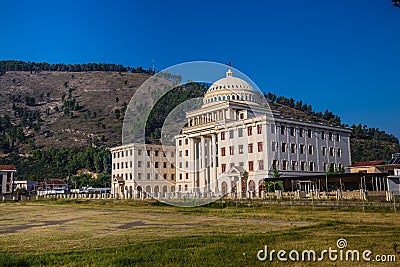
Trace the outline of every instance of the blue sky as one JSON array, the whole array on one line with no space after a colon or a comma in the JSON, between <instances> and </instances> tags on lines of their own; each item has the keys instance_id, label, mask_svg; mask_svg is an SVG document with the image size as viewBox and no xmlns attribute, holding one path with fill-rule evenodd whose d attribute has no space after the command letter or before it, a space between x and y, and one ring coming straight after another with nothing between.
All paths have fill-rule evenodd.
<instances>
[{"instance_id":1,"label":"blue sky","mask_svg":"<svg viewBox=\"0 0 400 267\"><path fill-rule=\"evenodd\" d=\"M398 107L400 96L400 8L391 7L390 0L365 1L361 0L312 1L308 0L295 1L145 1L2 1L0 12L1 23L0 32L0 59L73 63L104 62L136 66L151 67L153 59L157 70L180 63L195 60L206 60L224 63L231 61L233 66L246 74L263 90L305 101L318 111L328 109L341 116L345 124L360 123L379 128L400 137L400 121Z\"/></svg>"}]
</instances>

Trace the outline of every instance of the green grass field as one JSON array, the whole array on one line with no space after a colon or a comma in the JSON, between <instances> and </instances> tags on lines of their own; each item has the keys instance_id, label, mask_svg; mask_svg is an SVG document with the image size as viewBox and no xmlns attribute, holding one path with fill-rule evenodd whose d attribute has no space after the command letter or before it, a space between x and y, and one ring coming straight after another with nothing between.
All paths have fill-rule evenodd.
<instances>
[{"instance_id":1,"label":"green grass field","mask_svg":"<svg viewBox=\"0 0 400 267\"><path fill-rule=\"evenodd\" d=\"M377 254L386 255L397 254L397 262L391 263L329 261L327 257L321 262L291 262L295 266L399 266L400 255L395 252L396 243L400 245L400 216L392 210L382 208L366 209L357 208L287 207L244 206L228 205L217 202L206 207L190 208L171 207L154 202L85 201L48 200L17 203L6 202L0 204L0 266L193 266L284 266L289 263L278 262L276 256L271 264L269 260L262 262L257 259L257 252L267 245L269 249L289 251L293 249L301 251L308 249L319 252L330 247L337 250L336 241L340 238L345 238L348 243L347 249L362 251L368 249Z\"/></svg>"}]
</instances>

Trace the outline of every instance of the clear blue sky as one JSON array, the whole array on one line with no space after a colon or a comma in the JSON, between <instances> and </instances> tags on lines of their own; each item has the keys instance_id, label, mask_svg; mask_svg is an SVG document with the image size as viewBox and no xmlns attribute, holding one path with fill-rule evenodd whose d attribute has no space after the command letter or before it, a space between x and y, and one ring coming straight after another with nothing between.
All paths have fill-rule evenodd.
<instances>
[{"instance_id":1,"label":"clear blue sky","mask_svg":"<svg viewBox=\"0 0 400 267\"><path fill-rule=\"evenodd\" d=\"M11 1L2 1L0 12L1 23L0 32L0 59L73 63L100 62L113 63L150 68L154 59L156 70L187 61L206 60L224 63L231 61L235 67L245 73L263 90L305 101L318 111L323 111L327 108L340 116L346 124L360 123L379 128L400 137L399 105L400 101L400 9L391 6L390 0L355 0L313 1L305 0L267 1L74 1Z\"/></svg>"}]
</instances>

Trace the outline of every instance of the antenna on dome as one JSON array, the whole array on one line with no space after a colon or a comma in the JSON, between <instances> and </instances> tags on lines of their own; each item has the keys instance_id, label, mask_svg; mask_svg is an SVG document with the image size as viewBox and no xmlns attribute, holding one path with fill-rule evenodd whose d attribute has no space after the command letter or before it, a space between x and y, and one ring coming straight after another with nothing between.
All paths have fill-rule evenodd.
<instances>
[{"instance_id":1,"label":"antenna on dome","mask_svg":"<svg viewBox=\"0 0 400 267\"><path fill-rule=\"evenodd\" d=\"M232 67L232 63L230 61L227 65L229 66L227 73L226 71L226 76L229 77L233 77Z\"/></svg>"}]
</instances>

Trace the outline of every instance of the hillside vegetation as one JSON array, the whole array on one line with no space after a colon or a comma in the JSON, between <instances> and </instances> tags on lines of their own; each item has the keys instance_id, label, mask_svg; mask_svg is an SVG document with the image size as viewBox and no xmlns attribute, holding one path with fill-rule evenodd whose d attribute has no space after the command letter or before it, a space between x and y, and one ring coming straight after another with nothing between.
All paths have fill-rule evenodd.
<instances>
[{"instance_id":1,"label":"hillside vegetation","mask_svg":"<svg viewBox=\"0 0 400 267\"><path fill-rule=\"evenodd\" d=\"M19 61L0 61L0 143L0 163L11 163L19 166L19 174L24 178L62 178L75 176L81 168L94 172L108 173L110 161L109 157L99 151L121 144L121 133L124 114L131 98L141 84L150 77L153 71L112 64L67 64L27 63ZM349 126L353 132L351 144L353 162L378 159L389 160L392 153L400 152L399 139L381 130L360 125ZM192 84L177 88L169 93L154 106L146 126L147 142L158 142L161 127L166 116L174 107L188 99L202 96L208 87L203 84ZM272 109L279 111L281 116L332 125L347 127L342 122L340 117L327 110L323 112L314 111L312 106L300 100L279 96L269 92L264 94ZM69 162L74 158L65 155L80 153L90 155L89 147L97 147L103 166L102 169L85 159ZM38 157L51 148L55 161L50 161L45 157ZM43 171L42 169L52 170L53 166L65 166L61 169L57 167L57 171ZM168 77L162 78L179 81L179 77Z\"/></svg>"}]
</instances>

